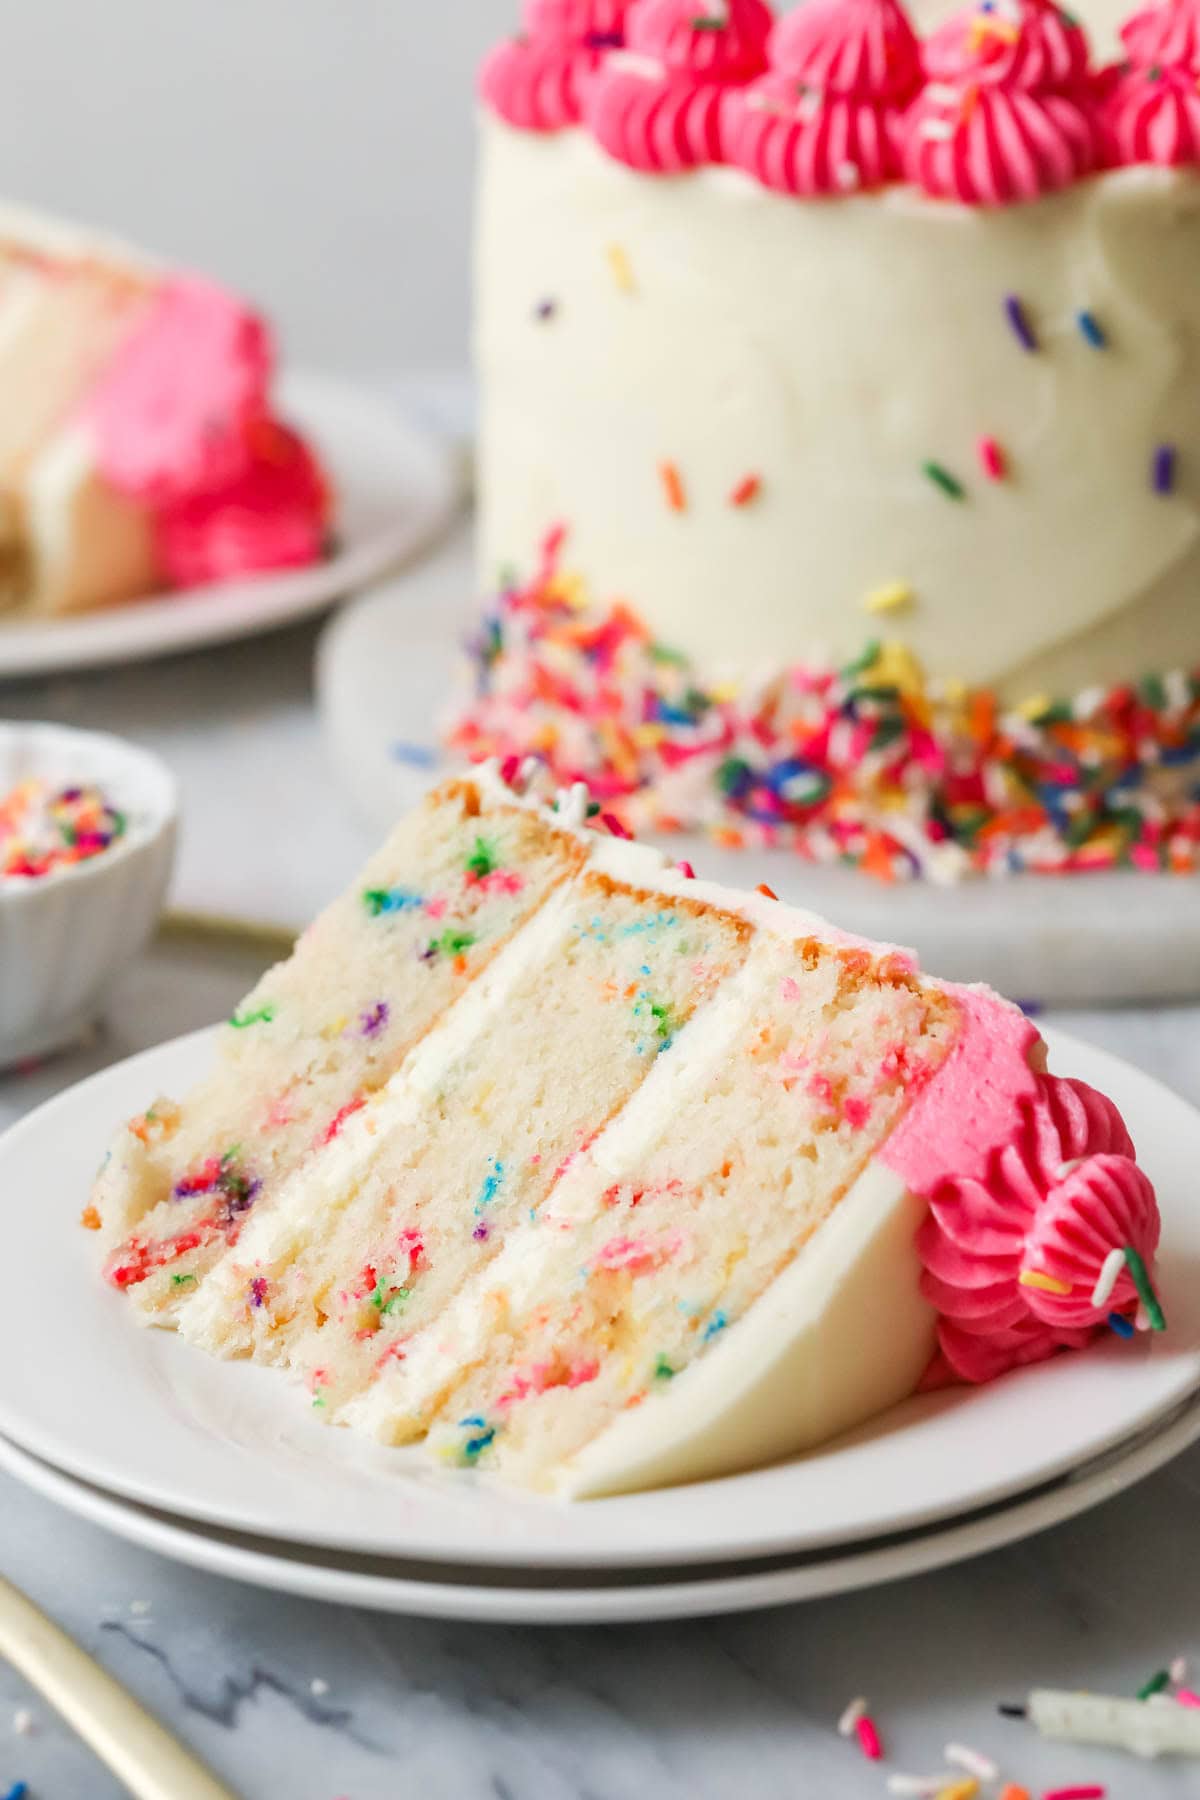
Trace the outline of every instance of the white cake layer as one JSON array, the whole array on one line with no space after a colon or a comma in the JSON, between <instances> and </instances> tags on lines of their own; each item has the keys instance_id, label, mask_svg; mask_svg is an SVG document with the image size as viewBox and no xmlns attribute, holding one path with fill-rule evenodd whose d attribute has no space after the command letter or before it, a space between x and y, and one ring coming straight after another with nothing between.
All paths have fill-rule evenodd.
<instances>
[{"instance_id":1,"label":"white cake layer","mask_svg":"<svg viewBox=\"0 0 1200 1800\"><path fill-rule=\"evenodd\" d=\"M864 604L881 586L908 585L913 601L883 623L915 650L931 674L996 685L1016 699L1200 661L1200 492L1187 472L1200 462L1200 183L1194 170L1120 169L1028 205L978 210L927 199L909 187L818 202L774 194L732 168L667 178L636 173L605 156L585 133L527 134L485 117L478 246L477 346L481 385L481 574L491 587L502 564L529 571L549 527L570 527L566 558L602 599L624 598L662 639L716 675L856 656L881 625ZM1174 445L1180 475L1170 495L1152 489L1155 451ZM1006 296L1021 299L1039 346L1024 351L1005 316ZM1010 478L988 482L978 459L983 436L1002 446ZM949 499L922 471L932 459L965 485L964 500ZM682 513L666 505L662 464L675 465L688 500ZM762 478L758 500L739 509L728 496L751 473ZM1108 346L1094 349L1077 325L1082 309L1096 316Z\"/></svg>"}]
</instances>

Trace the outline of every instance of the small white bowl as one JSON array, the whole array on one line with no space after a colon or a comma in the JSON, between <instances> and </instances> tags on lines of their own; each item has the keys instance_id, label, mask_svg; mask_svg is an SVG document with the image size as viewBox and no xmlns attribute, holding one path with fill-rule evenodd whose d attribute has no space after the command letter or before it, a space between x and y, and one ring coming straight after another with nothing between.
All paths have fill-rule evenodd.
<instances>
[{"instance_id":1,"label":"small white bowl","mask_svg":"<svg viewBox=\"0 0 1200 1800\"><path fill-rule=\"evenodd\" d=\"M0 723L0 799L24 779L41 777L62 785L96 784L127 818L126 832L109 850L39 878L0 875L0 1067L45 1054L77 1038L98 1016L118 975L147 943L159 919L174 858L178 806L175 780L160 759L116 737L44 724Z\"/></svg>"}]
</instances>

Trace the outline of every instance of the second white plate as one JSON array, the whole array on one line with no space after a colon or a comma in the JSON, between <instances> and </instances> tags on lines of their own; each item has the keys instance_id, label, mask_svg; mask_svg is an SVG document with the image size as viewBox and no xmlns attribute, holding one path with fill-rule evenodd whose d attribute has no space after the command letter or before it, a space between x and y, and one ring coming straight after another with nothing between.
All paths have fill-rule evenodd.
<instances>
[{"instance_id":1,"label":"second white plate","mask_svg":"<svg viewBox=\"0 0 1200 1800\"><path fill-rule=\"evenodd\" d=\"M240 1531L349 1551L478 1566L626 1568L802 1553L927 1526L1050 1482L1161 1421L1200 1385L1200 1211L1194 1204L1194 1170L1200 1162L1200 1115L1146 1076L1110 1056L1052 1033L1052 1061L1109 1092L1120 1103L1160 1194L1164 1217L1162 1285L1171 1331L1130 1345L1113 1340L979 1389L922 1396L808 1457L722 1481L574 1506L546 1501L431 1466L419 1452L389 1450L316 1423L300 1394L276 1371L213 1361L170 1334L139 1331L120 1297L101 1284L95 1240L77 1226L97 1157L115 1124L156 1093L181 1093L208 1067L212 1035L202 1032L145 1053L84 1082L29 1116L0 1140L0 1431L43 1460L137 1502Z\"/></svg>"},{"instance_id":2,"label":"second white plate","mask_svg":"<svg viewBox=\"0 0 1200 1800\"><path fill-rule=\"evenodd\" d=\"M452 448L406 423L394 408L369 391L335 379L292 374L280 383L281 412L305 432L328 470L336 495L336 551L317 565L186 590L64 619L0 619L0 679L136 661L260 634L305 617L366 586L432 543L450 522L461 500L461 478Z\"/></svg>"},{"instance_id":3,"label":"second white plate","mask_svg":"<svg viewBox=\"0 0 1200 1800\"><path fill-rule=\"evenodd\" d=\"M195 1568L267 1589L336 1604L419 1617L516 1625L584 1625L657 1621L740 1612L829 1597L921 1574L1012 1544L1113 1498L1172 1459L1200 1437L1200 1402L1194 1399L1160 1428L1035 1494L940 1527L752 1569L718 1567L671 1571L629 1570L600 1582L590 1571L538 1575L518 1570L499 1572L358 1556L271 1542L196 1524L113 1496L47 1465L0 1437L0 1467L45 1498L123 1539Z\"/></svg>"}]
</instances>

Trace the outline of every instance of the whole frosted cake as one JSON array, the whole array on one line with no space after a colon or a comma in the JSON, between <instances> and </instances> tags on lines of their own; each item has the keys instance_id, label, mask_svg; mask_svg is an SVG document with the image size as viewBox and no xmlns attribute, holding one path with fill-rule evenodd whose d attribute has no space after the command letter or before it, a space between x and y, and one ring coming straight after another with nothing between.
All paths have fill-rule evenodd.
<instances>
[{"instance_id":1,"label":"whole frosted cake","mask_svg":"<svg viewBox=\"0 0 1200 1800\"><path fill-rule=\"evenodd\" d=\"M1122 61L1099 67L1079 19L1046 0L990 0L919 36L897 0L810 0L775 20L762 0L529 0L522 37L497 49L484 70L477 288L482 574L495 587L475 648L473 690L453 721L452 743L472 756L534 752L639 827L710 826L724 843L786 843L818 861L851 861L884 878L1077 869L1195 870L1200 839L1200 6L1189 0L1149 8L1124 26Z\"/></svg>"},{"instance_id":2,"label":"whole frosted cake","mask_svg":"<svg viewBox=\"0 0 1200 1800\"><path fill-rule=\"evenodd\" d=\"M105 1276L142 1322L172 1326L217 1356L249 1356L291 1371L319 1417L523 1484L583 1497L733 1471L813 1445L930 1383L983 1381L1111 1332L1164 1326L1152 1279L1160 1224L1154 1195L1115 1107L1084 1084L1048 1074L1036 1027L993 993L929 981L905 952L855 940L771 897L712 887L648 849L585 826L580 791L546 809L487 769L437 791L231 1018L208 1080L180 1102L160 1098L119 1132L83 1219L106 1240Z\"/></svg>"},{"instance_id":3,"label":"whole frosted cake","mask_svg":"<svg viewBox=\"0 0 1200 1800\"><path fill-rule=\"evenodd\" d=\"M0 207L0 610L60 615L181 587L315 562L323 553L332 518L330 488L311 450L278 416L271 396L272 348L266 324L240 301L205 279L164 270L137 252L69 226L10 207Z\"/></svg>"}]
</instances>

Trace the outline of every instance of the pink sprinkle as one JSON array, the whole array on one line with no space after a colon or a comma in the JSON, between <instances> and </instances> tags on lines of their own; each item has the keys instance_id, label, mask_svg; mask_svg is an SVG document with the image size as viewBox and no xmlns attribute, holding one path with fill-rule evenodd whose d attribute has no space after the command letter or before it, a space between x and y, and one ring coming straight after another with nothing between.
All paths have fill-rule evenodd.
<instances>
[{"instance_id":1,"label":"pink sprinkle","mask_svg":"<svg viewBox=\"0 0 1200 1800\"><path fill-rule=\"evenodd\" d=\"M501 780L510 788L515 786L520 767L520 759L516 754L506 757L501 768Z\"/></svg>"},{"instance_id":2,"label":"pink sprinkle","mask_svg":"<svg viewBox=\"0 0 1200 1800\"><path fill-rule=\"evenodd\" d=\"M851 1127L857 1130L864 1128L869 1121L871 1110L869 1101L859 1096L847 1096L843 1103L842 1112L844 1118Z\"/></svg>"},{"instance_id":3,"label":"pink sprinkle","mask_svg":"<svg viewBox=\"0 0 1200 1800\"><path fill-rule=\"evenodd\" d=\"M605 812L600 815L600 821L614 837L625 840L631 840L632 834L613 814Z\"/></svg>"},{"instance_id":4,"label":"pink sprinkle","mask_svg":"<svg viewBox=\"0 0 1200 1800\"><path fill-rule=\"evenodd\" d=\"M1174 1698L1179 1704L1192 1709L1200 1710L1200 1695L1188 1688L1181 1687L1175 1693Z\"/></svg>"},{"instance_id":5,"label":"pink sprinkle","mask_svg":"<svg viewBox=\"0 0 1200 1800\"><path fill-rule=\"evenodd\" d=\"M1004 454L995 438L985 435L979 440L978 447L979 458L985 474L991 481L1002 481L1006 476L1006 462Z\"/></svg>"},{"instance_id":6,"label":"pink sprinkle","mask_svg":"<svg viewBox=\"0 0 1200 1800\"><path fill-rule=\"evenodd\" d=\"M791 977L785 977L781 984L781 996L785 1001L794 1002L801 998L801 990L799 984Z\"/></svg>"},{"instance_id":7,"label":"pink sprinkle","mask_svg":"<svg viewBox=\"0 0 1200 1800\"><path fill-rule=\"evenodd\" d=\"M883 1748L877 1728L869 1716L862 1716L855 1725L855 1731L864 1755L873 1762L883 1758Z\"/></svg>"},{"instance_id":8,"label":"pink sprinkle","mask_svg":"<svg viewBox=\"0 0 1200 1800\"><path fill-rule=\"evenodd\" d=\"M1097 1784L1057 1788L1045 1791L1042 1800L1106 1800L1107 1787Z\"/></svg>"},{"instance_id":9,"label":"pink sprinkle","mask_svg":"<svg viewBox=\"0 0 1200 1800\"><path fill-rule=\"evenodd\" d=\"M676 869L689 879L695 879L695 872L693 866L687 860L681 860L675 865Z\"/></svg>"}]
</instances>

